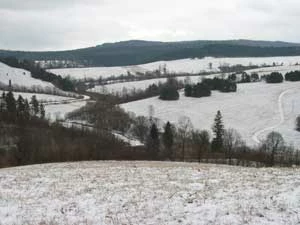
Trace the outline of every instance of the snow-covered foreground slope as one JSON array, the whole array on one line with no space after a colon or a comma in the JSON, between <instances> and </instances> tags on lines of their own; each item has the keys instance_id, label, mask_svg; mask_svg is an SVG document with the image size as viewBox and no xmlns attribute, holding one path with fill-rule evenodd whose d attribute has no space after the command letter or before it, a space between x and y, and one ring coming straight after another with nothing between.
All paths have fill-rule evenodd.
<instances>
[{"instance_id":1,"label":"snow-covered foreground slope","mask_svg":"<svg viewBox=\"0 0 300 225\"><path fill-rule=\"evenodd\" d=\"M193 74L205 71L208 72L214 72L219 71L219 66L229 65L230 66L240 64L245 66L254 65L262 66L264 64L271 65L275 64L279 65L283 64L285 66L293 65L300 62L300 56L289 56L287 57L256 57L234 58L220 58L206 57L202 59L184 59L169 61L161 61L145 64L132 66L120 67L97 67L87 68L53 69L49 71L55 74L60 75L64 77L69 76L75 79L79 79L90 78L98 79L99 77L106 78L111 76L115 76L126 75L129 71L131 74L135 74L138 72L144 73L148 71L154 71L165 66L168 72L173 73L191 73ZM210 62L212 67L209 66Z\"/></svg>"},{"instance_id":2,"label":"snow-covered foreground slope","mask_svg":"<svg viewBox=\"0 0 300 225\"><path fill-rule=\"evenodd\" d=\"M238 225L242 224L295 225L300 223L300 170L284 168L246 168L215 165L155 162L83 162L79 163L71 163L40 165L5 169L0 169L0 225L8 225L71 224L75 225L84 224L92 225L119 224L129 224L158 225L163 224L170 225L181 224L200 225L215 224Z\"/></svg>"},{"instance_id":3,"label":"snow-covered foreground slope","mask_svg":"<svg viewBox=\"0 0 300 225\"><path fill-rule=\"evenodd\" d=\"M30 72L22 69L14 68L0 62L0 84L8 86L9 84L9 80L11 80L12 87L13 86L19 86L23 87L32 88L33 86L41 88L54 88L54 85L48 82L46 82L36 79L32 77Z\"/></svg>"},{"instance_id":4,"label":"snow-covered foreground slope","mask_svg":"<svg viewBox=\"0 0 300 225\"><path fill-rule=\"evenodd\" d=\"M154 116L162 120L177 123L180 117L185 116L190 118L195 128L211 130L212 124L217 111L220 110L223 116L223 120L226 128L233 128L239 131L246 142L250 145L254 145L261 140L265 138L266 134L274 130L280 132L288 144L292 143L296 147L300 148L300 133L294 130L296 117L300 114L300 82L286 82L279 84L267 84L263 82L258 83L238 84L238 89L236 93L222 93L213 91L211 97L197 98L186 98L182 92L179 101L164 101L160 100L156 97L120 105L127 111L133 112L138 115L149 116L149 105L154 105Z\"/></svg>"}]
</instances>

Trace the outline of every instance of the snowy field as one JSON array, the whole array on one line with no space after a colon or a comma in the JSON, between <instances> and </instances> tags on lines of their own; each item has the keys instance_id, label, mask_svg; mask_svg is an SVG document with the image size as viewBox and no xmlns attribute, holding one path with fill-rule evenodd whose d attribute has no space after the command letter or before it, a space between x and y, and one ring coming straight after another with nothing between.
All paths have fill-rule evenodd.
<instances>
[{"instance_id":1,"label":"snowy field","mask_svg":"<svg viewBox=\"0 0 300 225\"><path fill-rule=\"evenodd\" d=\"M137 115L149 116L149 105L154 106L154 116L165 122L169 121L176 124L181 116L188 116L195 128L211 130L212 124L217 111L221 110L223 117L225 128L233 128L239 131L249 146L257 144L271 131L277 131L281 133L288 144L293 144L299 148L300 146L300 133L295 131L295 119L300 113L300 82L286 82L278 84L268 84L264 82L255 83L238 84L238 89L236 93L222 93L215 91L212 92L212 96L201 98L186 98L182 92L179 101L164 101L160 100L156 97L128 103L121 105L126 111L134 112Z\"/></svg>"},{"instance_id":2,"label":"snowy field","mask_svg":"<svg viewBox=\"0 0 300 225\"><path fill-rule=\"evenodd\" d=\"M156 78L158 79L153 79L138 81L127 82L117 83L105 85L96 85L94 88L86 90L89 92L102 93L109 93L115 95L119 94L119 96L123 94L125 89L128 93L134 90L146 90L150 85L154 84L158 85L160 83L165 83L167 80L167 78ZM204 75L198 76L188 76L191 82L195 83L200 82L201 82L203 78L211 78L224 76L221 74L213 74L215 75L210 75L202 76ZM177 77L175 78L179 81L183 81L187 78L183 76L184 77Z\"/></svg>"},{"instance_id":3,"label":"snowy field","mask_svg":"<svg viewBox=\"0 0 300 225\"><path fill-rule=\"evenodd\" d=\"M56 224L65 225L99 225L130 224L153 225L189 225L237 225L244 224L255 225L259 224L270 225L295 225L300 223L300 168L247 168L216 165L185 163L151 162L82 162L76 163L48 164L4 169L0 169L0 225L22 225L26 224L35 225L52 225Z\"/></svg>"},{"instance_id":4,"label":"snowy field","mask_svg":"<svg viewBox=\"0 0 300 225\"><path fill-rule=\"evenodd\" d=\"M122 95L125 89L128 93L129 92L133 90L144 90L153 84L163 83L166 82L166 78L159 78L155 79L152 79L140 81L124 82L105 85L97 85L93 88L88 90L89 92L104 93L108 93L112 94L117 95L117 94ZM279 72L283 74L284 75L288 72L299 70L300 70L300 66L294 65L290 65L292 66L281 66L261 68L257 69L248 70L244 71L246 72L250 75L253 73L258 73L259 76L266 75L267 75L273 72ZM191 82L195 83L200 82L204 78L225 77L229 74L225 74L217 73L215 74L203 76L189 76L191 81ZM178 80L184 81L185 77L176 77L177 81Z\"/></svg>"},{"instance_id":5,"label":"snowy field","mask_svg":"<svg viewBox=\"0 0 300 225\"><path fill-rule=\"evenodd\" d=\"M271 65L274 63L278 65L290 66L300 62L300 56L290 56L286 57L262 57L228 58L220 58L206 57L202 59L184 59L169 61L160 61L146 64L130 66L122 67L102 67L80 68L58 69L54 69L48 70L55 74L60 75L63 77L70 76L71 78L78 79L91 78L98 79L99 77L106 78L111 76L115 76L126 75L129 71L131 74L135 74L138 72L144 73L148 71L154 71L165 66L168 72L173 73L188 73L195 74L201 72L219 72L219 66L229 65L230 66L240 64L245 66L254 65L262 66L264 64ZM212 67L208 66L211 62Z\"/></svg>"},{"instance_id":6,"label":"snowy field","mask_svg":"<svg viewBox=\"0 0 300 225\"><path fill-rule=\"evenodd\" d=\"M28 71L22 69L11 67L7 65L0 62L0 83L5 85L8 86L9 84L9 80L11 80L12 86L20 86L30 88L34 86L36 87L43 88L54 88L54 85L48 82L42 81L38 79L31 77L31 73Z\"/></svg>"}]
</instances>

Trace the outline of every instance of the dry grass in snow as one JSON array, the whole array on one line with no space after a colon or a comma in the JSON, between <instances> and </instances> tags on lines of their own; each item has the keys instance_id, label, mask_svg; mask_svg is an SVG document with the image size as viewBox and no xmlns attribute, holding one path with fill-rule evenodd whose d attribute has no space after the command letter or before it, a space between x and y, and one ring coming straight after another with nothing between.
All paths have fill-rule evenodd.
<instances>
[{"instance_id":1,"label":"dry grass in snow","mask_svg":"<svg viewBox=\"0 0 300 225\"><path fill-rule=\"evenodd\" d=\"M231 224L262 224L275 225L286 224L295 225L300 223L300 169L294 168L246 168L217 165L212 165L185 163L148 162L84 162L80 163L70 163L39 165L5 169L0 170L0 225L21 224L127 224Z\"/></svg>"}]
</instances>

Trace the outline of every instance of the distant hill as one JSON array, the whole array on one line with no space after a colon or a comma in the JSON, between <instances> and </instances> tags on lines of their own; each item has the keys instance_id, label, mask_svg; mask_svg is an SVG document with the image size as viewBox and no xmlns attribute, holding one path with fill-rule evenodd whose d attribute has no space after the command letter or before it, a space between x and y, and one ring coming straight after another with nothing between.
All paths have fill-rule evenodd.
<instances>
[{"instance_id":1,"label":"distant hill","mask_svg":"<svg viewBox=\"0 0 300 225\"><path fill-rule=\"evenodd\" d=\"M10 56L22 59L37 60L70 60L86 66L120 66L140 64L163 60L173 60L185 58L192 58L196 57L201 58L206 56L221 57L257 57L280 56L291 56L300 55L300 44L276 41L277 42L263 41L241 40L209 41L211 40L193 41L171 42L162 42L135 40L127 41L113 43L107 43L93 47L63 51L34 52L18 51L0 50L0 57L10 57Z\"/></svg>"}]
</instances>

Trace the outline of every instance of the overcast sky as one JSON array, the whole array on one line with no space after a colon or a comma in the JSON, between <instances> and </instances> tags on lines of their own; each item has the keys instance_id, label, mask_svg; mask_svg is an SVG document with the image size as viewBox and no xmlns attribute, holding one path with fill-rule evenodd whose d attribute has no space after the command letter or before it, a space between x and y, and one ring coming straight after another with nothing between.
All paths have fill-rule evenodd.
<instances>
[{"instance_id":1,"label":"overcast sky","mask_svg":"<svg viewBox=\"0 0 300 225\"><path fill-rule=\"evenodd\" d=\"M108 42L135 39L167 41L214 39L212 40L233 39L280 40L294 42L300 42L300 0L294 0L184 0L52 0L0 0L0 49L29 50L54 50L71 49L92 46Z\"/></svg>"}]
</instances>

